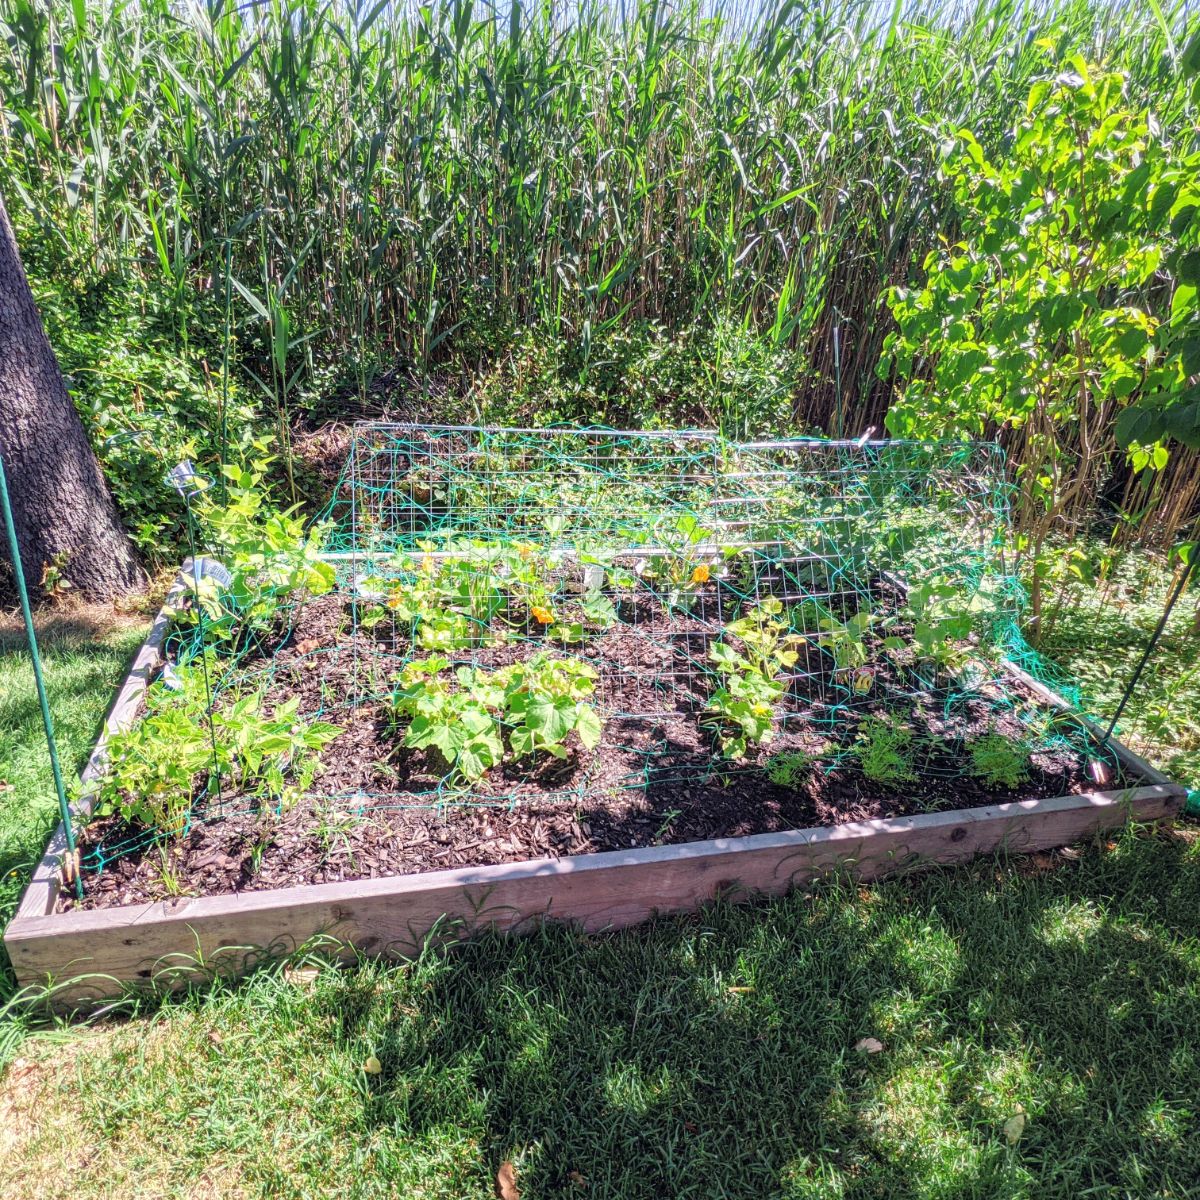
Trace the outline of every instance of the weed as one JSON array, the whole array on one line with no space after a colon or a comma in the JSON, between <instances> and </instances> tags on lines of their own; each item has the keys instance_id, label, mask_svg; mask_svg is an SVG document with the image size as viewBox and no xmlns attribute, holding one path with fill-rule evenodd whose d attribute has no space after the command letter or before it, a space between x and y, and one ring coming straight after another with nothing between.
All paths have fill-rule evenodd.
<instances>
[{"instance_id":1,"label":"weed","mask_svg":"<svg viewBox=\"0 0 1200 1200\"><path fill-rule=\"evenodd\" d=\"M970 759L969 772L990 788L1014 789L1026 781L1029 775L1029 747L1022 742L1016 742L998 733L989 733L971 742L969 746Z\"/></svg>"},{"instance_id":2,"label":"weed","mask_svg":"<svg viewBox=\"0 0 1200 1200\"><path fill-rule=\"evenodd\" d=\"M868 716L861 724L852 749L865 778L891 788L916 780L917 776L911 758L914 740L912 732L901 724L897 718L888 716Z\"/></svg>"}]
</instances>

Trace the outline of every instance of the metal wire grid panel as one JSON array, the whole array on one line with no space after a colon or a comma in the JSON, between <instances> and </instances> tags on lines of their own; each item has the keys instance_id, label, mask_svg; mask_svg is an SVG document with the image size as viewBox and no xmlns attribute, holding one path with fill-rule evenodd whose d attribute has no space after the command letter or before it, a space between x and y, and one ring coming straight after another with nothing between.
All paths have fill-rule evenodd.
<instances>
[{"instance_id":1,"label":"metal wire grid panel","mask_svg":"<svg viewBox=\"0 0 1200 1200\"><path fill-rule=\"evenodd\" d=\"M616 735L632 721L655 722L670 714L701 715L715 685L711 650L732 623L777 601L797 656L774 718L781 726L797 719L834 729L854 712L937 694L953 709L983 695L1005 704L1001 675L980 669L1016 630L1019 595L1002 564L1008 494L1002 454L994 445L805 440L731 444L710 433L645 433L602 430L527 430L370 424L357 432L331 507L326 549L341 567L342 586L351 594L357 702L385 700L404 664L429 653L449 653L455 664L483 670L547 648L582 658L595 668L606 721ZM952 595L980 655L969 671L883 644L906 635L912 579L926 592L937 581L930 610ZM423 591L441 596L422 614L404 598ZM589 615L589 598L608 613L607 620Z\"/></svg>"},{"instance_id":2,"label":"metal wire grid panel","mask_svg":"<svg viewBox=\"0 0 1200 1200\"><path fill-rule=\"evenodd\" d=\"M966 731L994 721L1038 750L1079 738L1079 730L1048 724L1012 693L998 663L1019 641L1020 589L1004 569L1008 497L1002 453L993 445L805 440L731 444L712 434L468 428L369 423L358 427L331 504L322 517L325 556L338 567L335 592L294 606L273 654L249 654L222 666L213 705L253 691L301 697L301 715L333 721L348 732L395 721L393 703L407 667L444 658L446 675L484 680L534 656L583 662L595 677L592 701L604 725L598 747L548 774L543 767L497 770L469 784L431 752L409 767L367 762L356 778L317 776L311 795L350 813L411 805L518 804L529 798L534 777L538 802L566 801L762 769L773 747L754 745L738 763L723 755L706 716L722 680L713 648L746 645L745 633L766 630L791 652L776 661L779 686L769 716L781 744L830 772L846 761L862 722L893 711L925 723L941 750L923 752L922 775L955 774ZM243 804L234 790L198 803L198 820L227 815Z\"/></svg>"},{"instance_id":3,"label":"metal wire grid panel","mask_svg":"<svg viewBox=\"0 0 1200 1200\"><path fill-rule=\"evenodd\" d=\"M631 516L653 504L666 514L679 507L701 508L718 483L718 442L707 432L638 433L607 430L546 430L369 424L358 426L332 501L323 517L332 525L328 551L369 558L431 542L468 538L527 538L552 548L620 537Z\"/></svg>"}]
</instances>

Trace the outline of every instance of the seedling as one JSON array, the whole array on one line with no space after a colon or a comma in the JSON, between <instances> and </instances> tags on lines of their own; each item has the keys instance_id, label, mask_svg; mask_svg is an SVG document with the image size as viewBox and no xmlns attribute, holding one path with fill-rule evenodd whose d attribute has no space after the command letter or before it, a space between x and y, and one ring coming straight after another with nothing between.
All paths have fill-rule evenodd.
<instances>
[{"instance_id":1,"label":"seedling","mask_svg":"<svg viewBox=\"0 0 1200 1200\"><path fill-rule=\"evenodd\" d=\"M768 779L774 784L794 790L798 789L811 775L816 759L814 755L800 751L787 751L772 756L765 764L764 769Z\"/></svg>"},{"instance_id":2,"label":"seedling","mask_svg":"<svg viewBox=\"0 0 1200 1200\"><path fill-rule=\"evenodd\" d=\"M995 788L1015 789L1027 780L1029 775L1029 747L1022 742L1012 740L998 733L993 732L980 737L970 744L970 774L979 779L988 787Z\"/></svg>"},{"instance_id":3,"label":"seedling","mask_svg":"<svg viewBox=\"0 0 1200 1200\"><path fill-rule=\"evenodd\" d=\"M865 777L874 782L891 787L916 780L917 776L911 760L911 756L914 738L912 732L898 722L895 718L883 716L869 716L862 722L854 745L853 752Z\"/></svg>"}]
</instances>

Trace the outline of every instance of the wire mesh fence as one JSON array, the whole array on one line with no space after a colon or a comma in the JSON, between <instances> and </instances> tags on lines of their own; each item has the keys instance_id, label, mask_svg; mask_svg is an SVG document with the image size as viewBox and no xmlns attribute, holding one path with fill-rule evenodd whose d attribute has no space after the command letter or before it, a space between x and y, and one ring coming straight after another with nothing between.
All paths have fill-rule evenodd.
<instances>
[{"instance_id":1,"label":"wire mesh fence","mask_svg":"<svg viewBox=\"0 0 1200 1200\"><path fill-rule=\"evenodd\" d=\"M200 624L177 635L171 654L183 668L200 658L212 678L212 711L254 696L338 728L336 763L303 780L304 796L352 817L397 806L569 804L665 789L685 803L690 789L748 774L774 786L810 772L877 771L895 788L961 776L989 739L1020 746L1024 755L1104 756L1081 723L1062 720L1015 685L1003 661L1026 654L1019 632L1021 589L1005 567L1009 489L1002 453L991 444L802 440L734 444L706 432L470 428L369 423L358 427L330 504L320 519L320 562L332 568L330 590L281 605L267 630L221 650ZM185 826L296 798L294 784L264 802L218 771L182 818ZM91 849L93 869L145 843L146 835L125 829Z\"/></svg>"}]
</instances>

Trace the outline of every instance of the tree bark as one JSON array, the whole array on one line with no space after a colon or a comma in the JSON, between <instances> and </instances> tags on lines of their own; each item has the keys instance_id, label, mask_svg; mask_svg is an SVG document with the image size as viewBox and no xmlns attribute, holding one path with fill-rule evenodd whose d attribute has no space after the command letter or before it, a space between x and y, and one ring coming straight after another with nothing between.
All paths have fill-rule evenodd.
<instances>
[{"instance_id":1,"label":"tree bark","mask_svg":"<svg viewBox=\"0 0 1200 1200\"><path fill-rule=\"evenodd\" d=\"M91 599L110 599L140 586L145 580L134 548L123 527L43 327L20 257L8 214L0 196L0 451L3 455L18 542L27 583L32 593L40 591L44 568L53 563L76 591ZM0 538L0 554L9 567L7 542Z\"/></svg>"}]
</instances>

